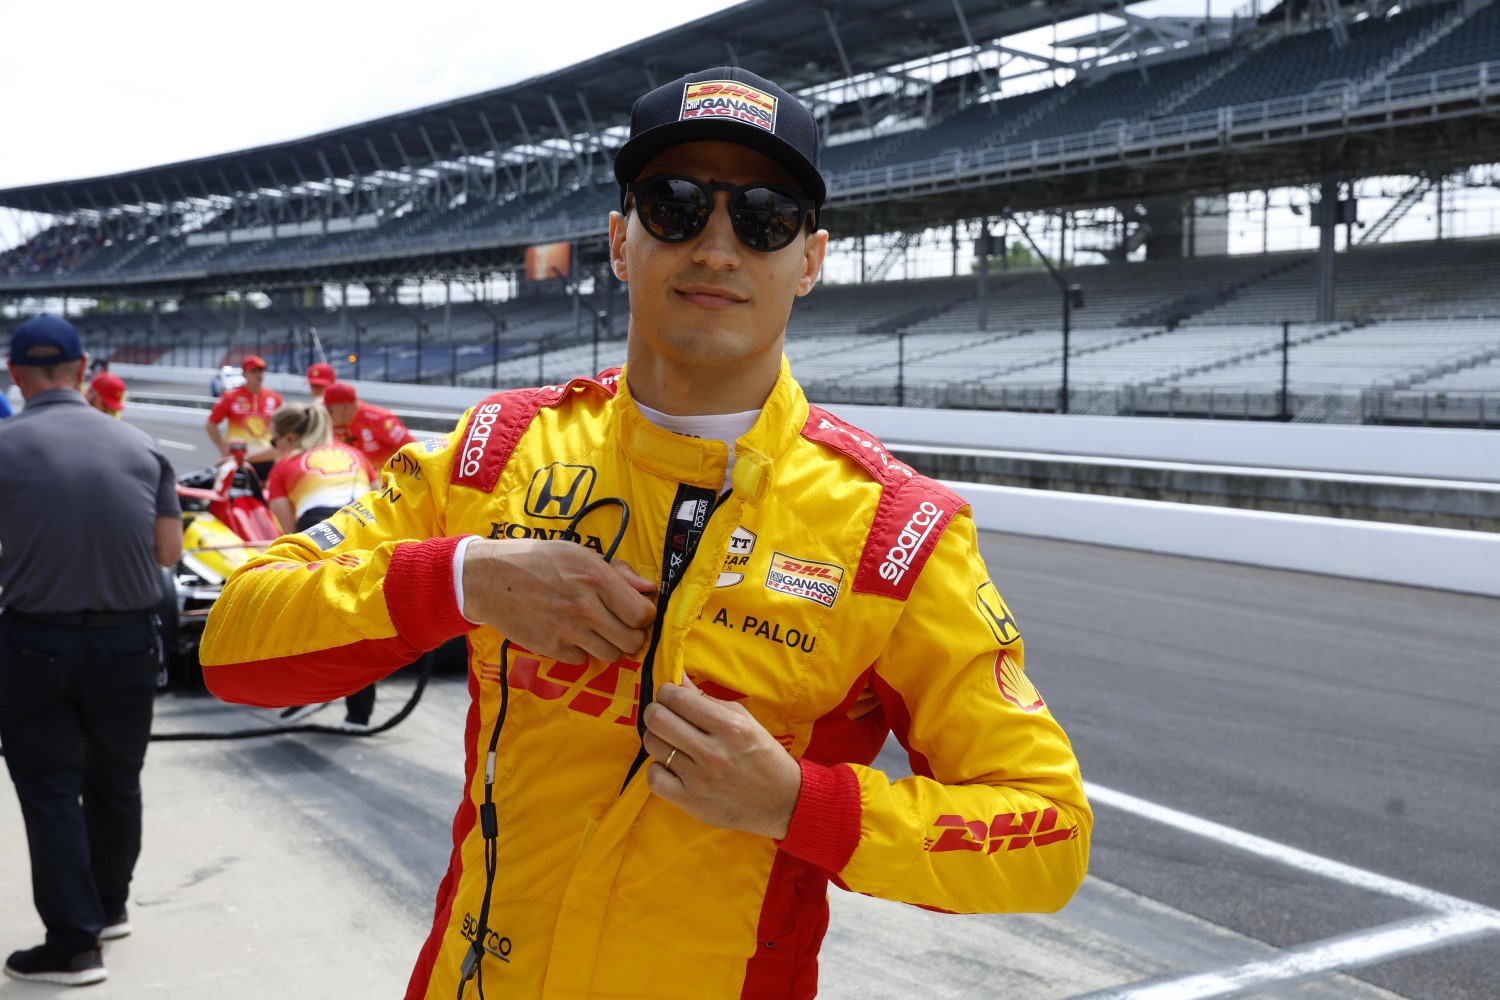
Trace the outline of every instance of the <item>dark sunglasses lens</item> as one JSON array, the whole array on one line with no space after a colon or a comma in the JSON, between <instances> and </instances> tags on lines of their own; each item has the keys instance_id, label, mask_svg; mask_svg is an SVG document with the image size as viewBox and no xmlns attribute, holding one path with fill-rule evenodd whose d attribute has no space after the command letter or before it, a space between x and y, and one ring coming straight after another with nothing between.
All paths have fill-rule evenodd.
<instances>
[{"instance_id":1,"label":"dark sunglasses lens","mask_svg":"<svg viewBox=\"0 0 1500 1000\"><path fill-rule=\"evenodd\" d=\"M692 237L704 227L711 209L711 204L697 185L685 179L663 178L649 183L637 194L640 218L655 238L670 242L681 241Z\"/></svg>"},{"instance_id":2,"label":"dark sunglasses lens","mask_svg":"<svg viewBox=\"0 0 1500 1000\"><path fill-rule=\"evenodd\" d=\"M786 246L795 238L801 227L803 215L797 199L788 192L769 187L752 187L742 191L734 202L732 220L736 231L747 244L759 250L775 250Z\"/></svg>"}]
</instances>

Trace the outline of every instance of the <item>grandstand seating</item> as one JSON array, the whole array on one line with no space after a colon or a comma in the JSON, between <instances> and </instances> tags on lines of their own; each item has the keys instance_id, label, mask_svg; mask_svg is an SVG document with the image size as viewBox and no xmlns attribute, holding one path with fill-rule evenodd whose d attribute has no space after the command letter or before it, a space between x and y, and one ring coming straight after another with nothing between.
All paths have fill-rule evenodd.
<instances>
[{"instance_id":1,"label":"grandstand seating","mask_svg":"<svg viewBox=\"0 0 1500 1000\"><path fill-rule=\"evenodd\" d=\"M1500 5L1491 4L1473 13L1460 28L1444 37L1401 69L1401 74L1412 76L1481 63L1500 60Z\"/></svg>"},{"instance_id":2,"label":"grandstand seating","mask_svg":"<svg viewBox=\"0 0 1500 1000\"><path fill-rule=\"evenodd\" d=\"M1331 30L1322 28L1295 34L1268 46L1178 108L1176 113L1185 114L1214 108L1274 100L1278 98L1335 91L1373 75L1399 48L1449 9L1436 4L1403 12L1390 18L1369 18L1349 26L1349 44L1339 47Z\"/></svg>"},{"instance_id":3,"label":"grandstand seating","mask_svg":"<svg viewBox=\"0 0 1500 1000\"><path fill-rule=\"evenodd\" d=\"M1294 389L1355 389L1384 386L1403 387L1428 371L1500 352L1500 321L1470 320L1439 324L1399 321L1358 328L1337 329L1325 336L1305 336L1306 327L1301 327L1289 354L1289 382ZM1281 366L1280 350L1271 345L1267 350L1239 361L1173 380L1174 385L1197 388L1212 386L1267 388L1279 385Z\"/></svg>"}]
</instances>

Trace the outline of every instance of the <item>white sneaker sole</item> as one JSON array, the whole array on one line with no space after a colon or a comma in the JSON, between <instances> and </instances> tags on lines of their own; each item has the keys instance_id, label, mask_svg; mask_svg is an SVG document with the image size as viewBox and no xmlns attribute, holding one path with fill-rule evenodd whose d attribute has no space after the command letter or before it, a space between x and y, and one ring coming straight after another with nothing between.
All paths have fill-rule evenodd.
<instances>
[{"instance_id":1,"label":"white sneaker sole","mask_svg":"<svg viewBox=\"0 0 1500 1000\"><path fill-rule=\"evenodd\" d=\"M21 981L47 983L69 986L79 986L88 985L104 981L107 977L107 970L101 967L77 972L63 972L21 973L6 965L3 970L7 976Z\"/></svg>"},{"instance_id":2,"label":"white sneaker sole","mask_svg":"<svg viewBox=\"0 0 1500 1000\"><path fill-rule=\"evenodd\" d=\"M128 922L103 928L99 934L100 941L115 940L129 936L131 933L131 927Z\"/></svg>"}]
</instances>

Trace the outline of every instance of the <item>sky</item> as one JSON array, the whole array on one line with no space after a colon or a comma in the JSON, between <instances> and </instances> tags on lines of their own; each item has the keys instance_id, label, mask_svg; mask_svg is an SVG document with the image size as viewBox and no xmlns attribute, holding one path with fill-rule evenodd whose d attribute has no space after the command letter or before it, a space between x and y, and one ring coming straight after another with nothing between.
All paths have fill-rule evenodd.
<instances>
[{"instance_id":1,"label":"sky","mask_svg":"<svg viewBox=\"0 0 1500 1000\"><path fill-rule=\"evenodd\" d=\"M82 0L68 4L8 4L0 18L5 38L0 73L0 188L107 174L283 141L487 90L560 68L731 6L730 0L699 0L691 4L661 2L468 0L420 3L367 0L357 5L316 0L261 0L253 5L177 0ZM1145 13L1227 14L1245 0L1157 0L1131 7ZM844 4L842 17L857 16L858 0Z\"/></svg>"}]
</instances>

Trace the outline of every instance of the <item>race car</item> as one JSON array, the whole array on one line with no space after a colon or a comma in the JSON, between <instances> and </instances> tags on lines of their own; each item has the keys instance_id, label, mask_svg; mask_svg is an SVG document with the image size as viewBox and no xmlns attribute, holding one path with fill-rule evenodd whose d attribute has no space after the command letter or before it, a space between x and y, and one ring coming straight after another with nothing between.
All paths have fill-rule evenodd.
<instances>
[{"instance_id":1,"label":"race car","mask_svg":"<svg viewBox=\"0 0 1500 1000\"><path fill-rule=\"evenodd\" d=\"M231 442L231 456L215 467L179 476L177 489L184 523L183 557L176 567L163 570L163 596L157 612L161 619L164 666L159 686L194 690L203 684L197 653L207 615L230 573L282 534L264 498L253 469L245 461L243 442Z\"/></svg>"}]
</instances>

